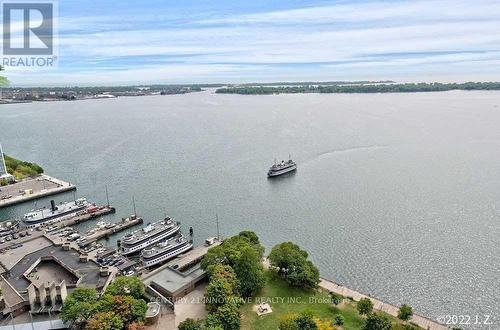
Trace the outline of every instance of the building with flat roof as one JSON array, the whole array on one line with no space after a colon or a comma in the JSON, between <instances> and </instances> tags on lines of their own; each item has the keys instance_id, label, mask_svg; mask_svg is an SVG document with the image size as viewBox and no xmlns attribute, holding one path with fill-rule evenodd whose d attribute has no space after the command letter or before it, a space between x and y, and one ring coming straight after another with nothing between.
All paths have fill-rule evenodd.
<instances>
[{"instance_id":1,"label":"building with flat roof","mask_svg":"<svg viewBox=\"0 0 500 330\"><path fill-rule=\"evenodd\" d=\"M22 247L0 251L0 263L2 270L0 277L0 288L2 292L0 304L3 300L3 307L0 311L0 317L8 314L17 315L30 310L32 314L41 314L61 311L62 304L69 292L78 286L92 287L102 292L109 281L111 274L107 271L102 271L100 266L69 246L54 246L44 235L23 243Z\"/></svg>"},{"instance_id":2,"label":"building with flat roof","mask_svg":"<svg viewBox=\"0 0 500 330\"><path fill-rule=\"evenodd\" d=\"M7 169L4 157L3 150L1 144L0 145L0 180L5 179L9 181L11 181L15 178L12 175L7 172Z\"/></svg>"},{"instance_id":3,"label":"building with flat roof","mask_svg":"<svg viewBox=\"0 0 500 330\"><path fill-rule=\"evenodd\" d=\"M203 281L206 277L206 273L199 264L185 272L181 272L175 269L168 267L163 269L159 272L150 277L145 282L147 292L148 291L155 296L174 302L175 300L184 296L191 292L195 288L197 284Z\"/></svg>"}]
</instances>

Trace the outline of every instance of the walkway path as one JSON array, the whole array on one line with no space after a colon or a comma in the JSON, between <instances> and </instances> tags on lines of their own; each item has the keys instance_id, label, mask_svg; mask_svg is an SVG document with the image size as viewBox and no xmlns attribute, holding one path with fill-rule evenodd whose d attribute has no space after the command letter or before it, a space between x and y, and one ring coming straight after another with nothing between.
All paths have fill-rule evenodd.
<instances>
[{"instance_id":1,"label":"walkway path","mask_svg":"<svg viewBox=\"0 0 500 330\"><path fill-rule=\"evenodd\" d=\"M341 295L345 297L352 297L356 302L363 298L369 298L373 303L375 311L376 310L382 311L393 316L397 317L399 308L393 305L384 302L375 298L370 297L364 294L358 292L325 279L321 279L319 286L331 292L334 292ZM434 330L448 330L448 327L439 323L422 316L414 314L410 321L425 329Z\"/></svg>"}]
</instances>

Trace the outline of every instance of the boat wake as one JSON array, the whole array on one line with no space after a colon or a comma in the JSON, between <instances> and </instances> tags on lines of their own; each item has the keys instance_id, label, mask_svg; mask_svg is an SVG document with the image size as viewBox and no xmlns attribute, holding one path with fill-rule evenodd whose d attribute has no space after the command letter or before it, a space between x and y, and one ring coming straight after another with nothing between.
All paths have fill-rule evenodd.
<instances>
[{"instance_id":1,"label":"boat wake","mask_svg":"<svg viewBox=\"0 0 500 330\"><path fill-rule=\"evenodd\" d=\"M358 146L341 149L333 149L319 153L314 156L307 161L305 162L308 162L313 161L326 156L337 154L356 152L363 151L372 151L374 150L385 149L389 147L388 145L370 145L368 146Z\"/></svg>"}]
</instances>

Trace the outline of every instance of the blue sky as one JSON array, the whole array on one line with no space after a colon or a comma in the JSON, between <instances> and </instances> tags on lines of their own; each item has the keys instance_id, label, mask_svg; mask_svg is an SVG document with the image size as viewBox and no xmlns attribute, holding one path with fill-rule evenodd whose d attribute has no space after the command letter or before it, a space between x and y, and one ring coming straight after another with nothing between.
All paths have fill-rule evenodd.
<instances>
[{"instance_id":1,"label":"blue sky","mask_svg":"<svg viewBox=\"0 0 500 330\"><path fill-rule=\"evenodd\" d=\"M8 68L5 73L14 85L105 85L151 83L196 83L321 80L376 80L389 79L400 81L500 81L500 1L441 0L431 1L219 1L87 1L63 0L58 2L58 46L59 64L56 69L34 70Z\"/></svg>"}]
</instances>

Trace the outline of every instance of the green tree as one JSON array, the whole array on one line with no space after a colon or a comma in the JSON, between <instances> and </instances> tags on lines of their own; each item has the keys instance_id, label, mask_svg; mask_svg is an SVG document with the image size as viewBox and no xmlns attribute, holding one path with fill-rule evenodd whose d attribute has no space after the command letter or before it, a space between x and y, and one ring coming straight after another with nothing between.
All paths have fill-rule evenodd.
<instances>
[{"instance_id":1,"label":"green tree","mask_svg":"<svg viewBox=\"0 0 500 330\"><path fill-rule=\"evenodd\" d=\"M344 321L344 317L340 314L335 314L334 317L334 325L342 326L343 325L345 320Z\"/></svg>"},{"instance_id":2,"label":"green tree","mask_svg":"<svg viewBox=\"0 0 500 330\"><path fill-rule=\"evenodd\" d=\"M122 319L113 312L101 312L94 315L88 322L85 328L87 330L119 330L123 329L124 325Z\"/></svg>"},{"instance_id":3,"label":"green tree","mask_svg":"<svg viewBox=\"0 0 500 330\"><path fill-rule=\"evenodd\" d=\"M292 317L289 316L282 319L281 318L278 328L280 330L302 330L300 329L299 329L297 324L295 321L295 315Z\"/></svg>"},{"instance_id":4,"label":"green tree","mask_svg":"<svg viewBox=\"0 0 500 330\"><path fill-rule=\"evenodd\" d=\"M343 296L334 292L330 292L330 297L332 302L335 306L339 305L342 301L343 300Z\"/></svg>"},{"instance_id":5,"label":"green tree","mask_svg":"<svg viewBox=\"0 0 500 330\"><path fill-rule=\"evenodd\" d=\"M116 315L120 316L123 321L125 325L138 321L144 321L147 309L147 305L145 301L141 299L136 299L131 296L113 296L112 304L112 308Z\"/></svg>"},{"instance_id":6,"label":"green tree","mask_svg":"<svg viewBox=\"0 0 500 330\"><path fill-rule=\"evenodd\" d=\"M235 299L231 285L227 281L222 278L212 276L206 290L206 307L209 312L214 312L220 307L228 303L233 299Z\"/></svg>"},{"instance_id":7,"label":"green tree","mask_svg":"<svg viewBox=\"0 0 500 330\"><path fill-rule=\"evenodd\" d=\"M61 313L61 319L66 322L70 322L79 325L84 324L87 320L91 318L96 310L97 303L98 299L98 295L96 290L92 288L78 287L69 294L64 302Z\"/></svg>"},{"instance_id":8,"label":"green tree","mask_svg":"<svg viewBox=\"0 0 500 330\"><path fill-rule=\"evenodd\" d=\"M271 265L277 269L279 274L292 286L305 289L316 288L319 282L319 270L315 267L311 261L307 260L308 253L292 242L285 242L274 246L268 257Z\"/></svg>"},{"instance_id":9,"label":"green tree","mask_svg":"<svg viewBox=\"0 0 500 330\"><path fill-rule=\"evenodd\" d=\"M212 314L216 319L219 322L215 324L221 326L225 330L239 330L241 321L240 318L240 313L237 305L233 303L229 303L220 307L217 311Z\"/></svg>"},{"instance_id":10,"label":"green tree","mask_svg":"<svg viewBox=\"0 0 500 330\"><path fill-rule=\"evenodd\" d=\"M120 295L129 295L137 299L144 298L145 292L145 288L143 283L138 276L133 276L129 277L123 276L119 276L108 286L106 290L106 294L109 294L113 296Z\"/></svg>"},{"instance_id":11,"label":"green tree","mask_svg":"<svg viewBox=\"0 0 500 330\"><path fill-rule=\"evenodd\" d=\"M213 267L212 277L213 277L222 279L226 281L230 287L231 289L231 294L236 295L239 291L239 280L238 280L233 268L231 266L227 265L217 265Z\"/></svg>"},{"instance_id":12,"label":"green tree","mask_svg":"<svg viewBox=\"0 0 500 330\"><path fill-rule=\"evenodd\" d=\"M239 233L239 237L240 236L247 238L250 242L251 243L255 245L259 245L260 243L259 239L255 232L246 230Z\"/></svg>"},{"instance_id":13,"label":"green tree","mask_svg":"<svg viewBox=\"0 0 500 330\"><path fill-rule=\"evenodd\" d=\"M192 318L187 318L187 319L180 323L178 327L178 330L202 330L203 328L203 321L199 320L191 319Z\"/></svg>"},{"instance_id":14,"label":"green tree","mask_svg":"<svg viewBox=\"0 0 500 330\"><path fill-rule=\"evenodd\" d=\"M264 249L260 244L254 244L256 238L247 238L252 236L249 231L245 233L247 234L235 236L225 240L221 245L211 248L203 260L202 265L203 269L206 269L211 278L216 265L226 265L232 267L234 270L240 286L240 294L244 296L248 296L253 294L259 290L263 285L264 277L263 269L261 261Z\"/></svg>"},{"instance_id":15,"label":"green tree","mask_svg":"<svg viewBox=\"0 0 500 330\"><path fill-rule=\"evenodd\" d=\"M250 246L245 246L241 248L241 255L235 262L234 269L240 284L240 294L244 297L248 297L252 296L264 287L265 282L264 269L259 257L258 252Z\"/></svg>"},{"instance_id":16,"label":"green tree","mask_svg":"<svg viewBox=\"0 0 500 330\"><path fill-rule=\"evenodd\" d=\"M360 315L367 315L371 313L373 309L373 305L372 301L368 298L363 298L359 300L357 304L357 309Z\"/></svg>"},{"instance_id":17,"label":"green tree","mask_svg":"<svg viewBox=\"0 0 500 330\"><path fill-rule=\"evenodd\" d=\"M295 266L298 261L302 261L307 259L308 255L306 251L301 250L299 246L291 242L284 242L273 247L270 254L268 258L272 266L277 268L280 274L285 274L291 270Z\"/></svg>"},{"instance_id":18,"label":"green tree","mask_svg":"<svg viewBox=\"0 0 500 330\"><path fill-rule=\"evenodd\" d=\"M317 329L317 325L315 321L314 320L312 313L306 312L302 312L304 313L299 314L295 320L296 323L299 329L304 330L315 330Z\"/></svg>"},{"instance_id":19,"label":"green tree","mask_svg":"<svg viewBox=\"0 0 500 330\"><path fill-rule=\"evenodd\" d=\"M214 266L218 264L228 265L233 267L242 254L241 250L245 247L251 247L256 251L260 263L264 250L263 246L259 244L252 244L247 237L238 235L239 236L234 236L223 241L220 245L210 248L202 262L202 268L207 270L210 276Z\"/></svg>"},{"instance_id":20,"label":"green tree","mask_svg":"<svg viewBox=\"0 0 500 330\"><path fill-rule=\"evenodd\" d=\"M317 324L314 319L312 314L309 312L304 312L299 314L289 314L285 315L285 317L281 319L278 328L280 330L317 330L318 328Z\"/></svg>"},{"instance_id":21,"label":"green tree","mask_svg":"<svg viewBox=\"0 0 500 330\"><path fill-rule=\"evenodd\" d=\"M406 304L403 304L400 308L398 312L398 318L404 321L409 321L413 315L412 307Z\"/></svg>"},{"instance_id":22,"label":"green tree","mask_svg":"<svg viewBox=\"0 0 500 330\"><path fill-rule=\"evenodd\" d=\"M375 313L371 313L367 318L365 324L363 328L363 330L391 330L392 327L391 322L387 316L380 314Z\"/></svg>"}]
</instances>

